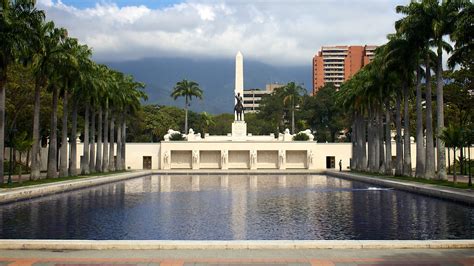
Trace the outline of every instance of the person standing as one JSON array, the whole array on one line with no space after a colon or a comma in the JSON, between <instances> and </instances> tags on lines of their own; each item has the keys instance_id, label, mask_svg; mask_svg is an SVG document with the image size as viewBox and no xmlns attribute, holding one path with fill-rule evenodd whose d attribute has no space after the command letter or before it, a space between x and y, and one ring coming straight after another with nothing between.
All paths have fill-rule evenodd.
<instances>
[{"instance_id":1,"label":"person standing","mask_svg":"<svg viewBox=\"0 0 474 266\"><path fill-rule=\"evenodd\" d=\"M339 169L341 173L342 170L342 158L339 162Z\"/></svg>"}]
</instances>

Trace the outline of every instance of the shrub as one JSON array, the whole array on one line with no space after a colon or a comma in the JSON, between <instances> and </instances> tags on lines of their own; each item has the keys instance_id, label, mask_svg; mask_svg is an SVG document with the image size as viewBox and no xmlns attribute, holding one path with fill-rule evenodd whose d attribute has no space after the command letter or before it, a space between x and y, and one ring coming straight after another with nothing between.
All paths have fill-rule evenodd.
<instances>
[{"instance_id":1,"label":"shrub","mask_svg":"<svg viewBox=\"0 0 474 266\"><path fill-rule=\"evenodd\" d=\"M180 133L174 133L170 135L170 141L181 141L185 140L184 136Z\"/></svg>"},{"instance_id":2,"label":"shrub","mask_svg":"<svg viewBox=\"0 0 474 266\"><path fill-rule=\"evenodd\" d=\"M302 132L299 133L294 136L293 137L293 141L307 141L309 140L309 136L306 134Z\"/></svg>"}]
</instances>

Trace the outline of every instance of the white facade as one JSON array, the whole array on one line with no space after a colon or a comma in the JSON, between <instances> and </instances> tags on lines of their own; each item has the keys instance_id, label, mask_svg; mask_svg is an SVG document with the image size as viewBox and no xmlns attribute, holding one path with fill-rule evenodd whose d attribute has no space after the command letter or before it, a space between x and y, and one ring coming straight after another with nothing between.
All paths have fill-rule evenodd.
<instances>
[{"instance_id":1,"label":"white facade","mask_svg":"<svg viewBox=\"0 0 474 266\"><path fill-rule=\"evenodd\" d=\"M351 152L351 143L327 143L282 141L247 141L243 142L221 141L172 141L159 143L126 143L126 168L133 170L144 169L145 157L149 157L151 161L150 169L271 169L299 169L322 170L327 169L327 163L328 157L333 157L337 169L340 159L345 170L350 166ZM413 169L416 165L416 146L414 142L411 146L411 158ZM46 170L47 164L47 148L42 148L42 170ZM78 142L77 149L77 166L79 169L83 144ZM392 155L395 156L396 146L392 143ZM451 148L450 152L451 164L453 159L453 152ZM474 147L471 147L471 155L474 155ZM467 157L467 147L464 153ZM166 161L169 165L165 166ZM459 156L459 150L456 155Z\"/></svg>"}]
</instances>

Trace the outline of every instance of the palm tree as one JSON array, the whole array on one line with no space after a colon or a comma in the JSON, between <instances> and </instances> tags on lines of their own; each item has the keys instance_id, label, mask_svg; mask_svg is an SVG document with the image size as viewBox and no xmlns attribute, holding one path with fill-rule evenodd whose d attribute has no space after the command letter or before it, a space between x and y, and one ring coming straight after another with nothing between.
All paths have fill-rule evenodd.
<instances>
[{"instance_id":1,"label":"palm tree","mask_svg":"<svg viewBox=\"0 0 474 266\"><path fill-rule=\"evenodd\" d=\"M60 162L59 177L69 176L68 161L68 106L69 94L73 89L78 80L77 72L79 71L78 54L80 48L77 39L67 38L63 46L64 46L59 68L58 66L59 72L62 78L63 104L62 126L60 156ZM70 141L75 143L76 139L76 131L71 136ZM76 119L73 119L75 123L73 132L77 126L77 108L76 111ZM73 155L70 153L71 160L76 160L76 154Z\"/></svg>"},{"instance_id":2,"label":"palm tree","mask_svg":"<svg viewBox=\"0 0 474 266\"><path fill-rule=\"evenodd\" d=\"M103 142L104 138L103 138L105 134L103 129L104 123L103 124L104 119L103 112L107 99L107 93L108 85L107 80L109 73L107 66L103 65L99 65L99 75L104 82L100 83L98 94L99 98L98 103L97 109L98 107L97 132L97 145L96 150L97 148L95 167L97 172L103 172Z\"/></svg>"},{"instance_id":3,"label":"palm tree","mask_svg":"<svg viewBox=\"0 0 474 266\"><path fill-rule=\"evenodd\" d=\"M78 174L76 160L77 162L77 145L76 141L77 133L77 121L78 117L79 101L83 102L86 97L84 94L89 94L89 87L88 87L90 76L90 68L91 64L90 57L92 53L90 49L85 45L78 45L76 51L76 56L78 64L75 73L73 93L72 120L72 125L70 139L70 149L69 172L70 176L75 176ZM85 118L84 128L84 144L83 148L84 150L83 154L84 156L80 163L80 167L83 169L82 173L89 172L88 164L83 162L88 162L89 142L89 134L88 129L89 117L88 103L86 103L86 112L87 114ZM87 136L85 135L87 130Z\"/></svg>"},{"instance_id":4,"label":"palm tree","mask_svg":"<svg viewBox=\"0 0 474 266\"><path fill-rule=\"evenodd\" d=\"M22 181L22 154L26 152L30 149L32 144L32 140L28 138L28 134L25 132L23 132L19 134L13 139L13 145L12 145L19 153L19 158L20 162L19 167L19 174L18 181L21 185Z\"/></svg>"},{"instance_id":5,"label":"palm tree","mask_svg":"<svg viewBox=\"0 0 474 266\"><path fill-rule=\"evenodd\" d=\"M32 0L16 1L5 0L0 2L0 152L0 180L1 185L4 181L4 170L3 166L4 156L3 152L4 148L5 108L5 100L8 69L18 58L20 54L27 54L29 50L29 45L31 40L32 30L35 24L41 23L45 17L44 12L38 11L35 7L35 1Z\"/></svg>"},{"instance_id":6,"label":"palm tree","mask_svg":"<svg viewBox=\"0 0 474 266\"><path fill-rule=\"evenodd\" d=\"M31 155L31 174L30 179L35 180L40 179L40 164L41 160L40 153L40 99L41 91L48 86L49 78L54 72L57 59L63 48L60 44L66 37L67 32L63 29L56 29L53 22L48 22L44 23L39 23L35 25L32 44L31 47L31 63L34 69L35 81L35 98L33 120L33 143Z\"/></svg>"},{"instance_id":7,"label":"palm tree","mask_svg":"<svg viewBox=\"0 0 474 266\"><path fill-rule=\"evenodd\" d=\"M471 156L470 152L471 148L474 143L474 129L471 128L471 129L464 130L464 134L465 146L469 147L468 148L468 186L472 187L472 178L471 167L472 169L471 162Z\"/></svg>"},{"instance_id":8,"label":"palm tree","mask_svg":"<svg viewBox=\"0 0 474 266\"><path fill-rule=\"evenodd\" d=\"M283 102L285 105L289 105L290 111L292 116L291 125L292 130L292 134L295 134L295 111L296 107L299 103L301 100L301 95L305 93L307 91L300 85L298 85L294 82L290 82L282 88L283 90Z\"/></svg>"},{"instance_id":9,"label":"palm tree","mask_svg":"<svg viewBox=\"0 0 474 266\"><path fill-rule=\"evenodd\" d=\"M47 40L48 46L56 52L46 61L42 61L49 64L45 68L49 71L45 73L48 81L48 89L52 91L52 103L51 122L49 144L47 170L47 176L50 178L57 178L57 152L58 154L57 145L57 115L59 95L59 87L62 82L62 78L61 73L52 70L57 67L62 65L63 59L64 48L63 44L66 39L67 33L65 29L59 29L55 28L50 33ZM38 72L41 72L40 67L38 67Z\"/></svg>"},{"instance_id":10,"label":"palm tree","mask_svg":"<svg viewBox=\"0 0 474 266\"><path fill-rule=\"evenodd\" d=\"M201 120L202 120L204 124L203 133L209 133L208 131L210 126L213 125L215 125L215 123L212 115L206 112L202 112L201 115Z\"/></svg>"},{"instance_id":11,"label":"palm tree","mask_svg":"<svg viewBox=\"0 0 474 266\"><path fill-rule=\"evenodd\" d=\"M448 60L449 67L454 68L457 64L466 67L472 66L474 63L473 61L474 45L472 41L473 29L474 8L474 4L470 1L463 1L463 7L459 13L454 23L454 29L450 35L451 40L455 43L454 48L455 48L451 56Z\"/></svg>"},{"instance_id":12,"label":"palm tree","mask_svg":"<svg viewBox=\"0 0 474 266\"><path fill-rule=\"evenodd\" d=\"M404 124L403 129L404 134L403 145L403 151L400 147L396 150L403 154L400 159L402 159L403 163L400 162L397 151L397 174L399 175L412 176L411 157L411 144L409 108L409 99L411 96L411 91L410 89L413 82L415 72L418 67L418 58L419 53L417 49L417 42L413 41L408 33L403 33L401 34L393 35L389 36L389 41L386 46L387 51L386 58L389 69L397 74L400 80L401 89L399 94L397 94L397 123L401 123L401 115L399 112L398 108L400 108L402 97L404 106L403 117ZM401 134L401 128L397 130L397 135ZM397 143L402 144L401 138ZM420 86L419 82L416 86Z\"/></svg>"},{"instance_id":13,"label":"palm tree","mask_svg":"<svg viewBox=\"0 0 474 266\"><path fill-rule=\"evenodd\" d=\"M126 115L132 115L136 113L140 107L140 102L143 98L143 100L147 100L147 96L142 90L145 86L145 84L140 82L135 81L132 76L126 76L123 84L124 88L124 93L125 97L124 106L125 107L124 112L122 127L121 126L122 132L122 145L121 149L122 163L123 170L125 170L126 164L125 165L126 159ZM202 91L199 90L202 96Z\"/></svg>"},{"instance_id":14,"label":"palm tree","mask_svg":"<svg viewBox=\"0 0 474 266\"><path fill-rule=\"evenodd\" d=\"M463 134L462 130L458 127L452 126L447 127L449 128L444 129L442 133L439 137L441 138L443 142L445 142L447 147L449 147L453 148L454 157L453 164L453 181L456 185L457 181L456 166L456 148L461 148L461 147L463 143L462 137L463 139Z\"/></svg>"},{"instance_id":15,"label":"palm tree","mask_svg":"<svg viewBox=\"0 0 474 266\"><path fill-rule=\"evenodd\" d=\"M426 88L425 92L426 98L426 154L424 169L418 163L423 162L423 153L420 141L422 134L422 124L421 99L417 96L417 167L416 176L422 175L429 180L435 177L435 164L433 136L432 107L431 78L431 58L432 54L430 50L430 39L433 34L431 9L429 6L429 1L424 1L420 2L412 1L408 6L397 6L396 11L406 16L395 23L396 29L399 34L405 34L413 44L413 49L419 52L418 65L421 63L422 54L424 53L424 57ZM420 96L419 86L417 88L417 95Z\"/></svg>"},{"instance_id":16,"label":"palm tree","mask_svg":"<svg viewBox=\"0 0 474 266\"><path fill-rule=\"evenodd\" d=\"M447 180L445 146L444 142L440 136L444 128L444 108L443 91L444 83L442 75L443 70L442 61L443 55L443 50L447 52L451 52L452 48L447 42L443 40L443 37L451 32L453 17L457 12L453 13L451 1L443 1L440 6L437 0L436 2L430 0L427 4L429 8L432 21L431 27L432 27L432 39L431 44L436 47L437 51L436 65L436 83L437 87L436 90L437 116L436 139L438 179Z\"/></svg>"},{"instance_id":17,"label":"palm tree","mask_svg":"<svg viewBox=\"0 0 474 266\"><path fill-rule=\"evenodd\" d=\"M199 84L193 81L189 81L185 79L181 80L183 81L177 82L177 83L172 92L171 95L175 100L180 97L184 97L185 99L185 126L184 130L186 135L188 132L188 109L193 96L202 100L203 92L199 87Z\"/></svg>"}]
</instances>

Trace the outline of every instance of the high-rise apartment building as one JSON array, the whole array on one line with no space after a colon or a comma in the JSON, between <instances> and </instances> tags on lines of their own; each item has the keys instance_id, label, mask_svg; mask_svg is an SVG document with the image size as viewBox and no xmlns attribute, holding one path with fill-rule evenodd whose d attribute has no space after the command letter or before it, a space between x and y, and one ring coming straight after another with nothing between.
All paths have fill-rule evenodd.
<instances>
[{"instance_id":1,"label":"high-rise apartment building","mask_svg":"<svg viewBox=\"0 0 474 266\"><path fill-rule=\"evenodd\" d=\"M342 83L350 78L359 70L373 59L375 50L378 46L370 45L366 45L364 46L322 46L321 49L313 59L313 95L317 92L320 87L329 82L333 83L338 88Z\"/></svg>"}]
</instances>

